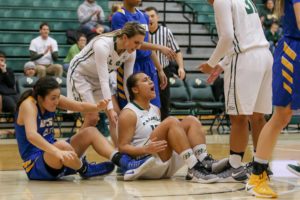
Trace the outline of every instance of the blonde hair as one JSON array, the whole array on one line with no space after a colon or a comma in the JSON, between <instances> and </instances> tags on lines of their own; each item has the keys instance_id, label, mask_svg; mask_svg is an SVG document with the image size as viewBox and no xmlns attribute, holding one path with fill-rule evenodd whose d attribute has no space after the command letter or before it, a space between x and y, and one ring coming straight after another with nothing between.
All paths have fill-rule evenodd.
<instances>
[{"instance_id":1,"label":"blonde hair","mask_svg":"<svg viewBox=\"0 0 300 200\"><path fill-rule=\"evenodd\" d=\"M279 19L284 13L284 0L275 0L275 12Z\"/></svg>"},{"instance_id":2,"label":"blonde hair","mask_svg":"<svg viewBox=\"0 0 300 200\"><path fill-rule=\"evenodd\" d=\"M111 12L112 14L116 12L116 10L117 12L119 8L123 6L123 3L119 2L115 3L114 2L111 8Z\"/></svg>"},{"instance_id":3,"label":"blonde hair","mask_svg":"<svg viewBox=\"0 0 300 200\"><path fill-rule=\"evenodd\" d=\"M91 40L92 43L96 41L98 37L120 37L124 35L124 34L129 38L133 37L136 35L141 35L145 36L146 34L146 30L142 25L137 22L133 22L127 22L122 29L119 29L114 31L101 34L95 37Z\"/></svg>"},{"instance_id":4,"label":"blonde hair","mask_svg":"<svg viewBox=\"0 0 300 200\"><path fill-rule=\"evenodd\" d=\"M120 31L119 35L116 35L120 37L121 36L125 34L128 38L134 37L136 35L141 35L145 36L146 34L146 30L142 25L137 22L133 22L133 21L131 22L127 22L124 26Z\"/></svg>"}]
</instances>

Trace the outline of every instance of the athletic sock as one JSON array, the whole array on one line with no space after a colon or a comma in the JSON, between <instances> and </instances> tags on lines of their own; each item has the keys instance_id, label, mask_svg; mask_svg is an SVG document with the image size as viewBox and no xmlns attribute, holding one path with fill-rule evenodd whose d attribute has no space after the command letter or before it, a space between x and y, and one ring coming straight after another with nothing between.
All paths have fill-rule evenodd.
<instances>
[{"instance_id":1,"label":"athletic sock","mask_svg":"<svg viewBox=\"0 0 300 200\"><path fill-rule=\"evenodd\" d=\"M254 157L253 169L252 173L253 171L253 174L258 175L262 174L266 169L267 171L269 161L267 160L261 159L257 157Z\"/></svg>"},{"instance_id":2,"label":"athletic sock","mask_svg":"<svg viewBox=\"0 0 300 200\"><path fill-rule=\"evenodd\" d=\"M201 162L202 162L204 158L208 155L207 152L206 144L198 144L200 145L196 145L193 149L193 151L197 159Z\"/></svg>"},{"instance_id":3,"label":"athletic sock","mask_svg":"<svg viewBox=\"0 0 300 200\"><path fill-rule=\"evenodd\" d=\"M242 164L242 159L241 155L235 154L231 154L229 158L229 162L232 167L235 168L239 168Z\"/></svg>"},{"instance_id":4,"label":"athletic sock","mask_svg":"<svg viewBox=\"0 0 300 200\"><path fill-rule=\"evenodd\" d=\"M192 168L197 164L198 161L194 154L192 149L190 148L188 149L187 149L183 151L180 154L180 156L184 161L188 166L190 170Z\"/></svg>"},{"instance_id":5,"label":"athletic sock","mask_svg":"<svg viewBox=\"0 0 300 200\"><path fill-rule=\"evenodd\" d=\"M86 162L81 162L81 167L76 171L79 172L81 174L83 174L87 171L88 163Z\"/></svg>"},{"instance_id":6,"label":"athletic sock","mask_svg":"<svg viewBox=\"0 0 300 200\"><path fill-rule=\"evenodd\" d=\"M120 167L120 160L122 156L122 154L121 153L117 151L113 151L113 152L110 156L110 160L116 165Z\"/></svg>"}]
</instances>

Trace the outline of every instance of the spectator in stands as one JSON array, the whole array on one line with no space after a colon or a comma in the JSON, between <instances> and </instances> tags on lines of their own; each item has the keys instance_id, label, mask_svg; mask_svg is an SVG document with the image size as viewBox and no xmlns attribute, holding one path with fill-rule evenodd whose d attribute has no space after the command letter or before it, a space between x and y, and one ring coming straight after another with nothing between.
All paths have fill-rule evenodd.
<instances>
[{"instance_id":1,"label":"spectator in stands","mask_svg":"<svg viewBox=\"0 0 300 200\"><path fill-rule=\"evenodd\" d=\"M24 66L24 75L28 77L32 77L36 75L36 66L34 62L30 61L28 62L26 62Z\"/></svg>"},{"instance_id":2,"label":"spectator in stands","mask_svg":"<svg viewBox=\"0 0 300 200\"><path fill-rule=\"evenodd\" d=\"M65 59L64 58L64 63L63 67L66 72L68 71L69 64L71 60L72 60L74 56L80 52L86 44L87 43L87 39L85 35L83 34L79 34L77 37L77 43L71 46Z\"/></svg>"},{"instance_id":3,"label":"spectator in stands","mask_svg":"<svg viewBox=\"0 0 300 200\"><path fill-rule=\"evenodd\" d=\"M78 7L77 12L78 18L81 25L80 29L84 34L88 35L92 33L96 33L100 34L104 32L109 32L110 28L107 26L103 24L105 19L105 15L103 9L99 6L95 0L86 0Z\"/></svg>"},{"instance_id":4,"label":"spectator in stands","mask_svg":"<svg viewBox=\"0 0 300 200\"><path fill-rule=\"evenodd\" d=\"M172 49L176 54L175 59L178 65L178 75L181 80L185 78L185 72L183 62L183 57L178 45L170 29L167 28L158 24L159 17L157 9L153 7L149 7L145 9L146 13L149 17L149 30L150 36L152 43L161 45L166 46ZM170 90L169 83L165 89L160 89L160 94L161 106L160 110L161 114L161 120L163 120L169 116L170 98ZM168 80L173 75L171 71L171 67L173 66L166 56L161 53L160 51L156 51L159 61L163 68L164 72L166 75Z\"/></svg>"},{"instance_id":5,"label":"spectator in stands","mask_svg":"<svg viewBox=\"0 0 300 200\"><path fill-rule=\"evenodd\" d=\"M269 41L270 45L270 49L273 54L275 50L275 48L277 45L277 43L280 37L279 32L279 24L277 22L273 22L270 29L265 32L266 38Z\"/></svg>"},{"instance_id":6,"label":"spectator in stands","mask_svg":"<svg viewBox=\"0 0 300 200\"><path fill-rule=\"evenodd\" d=\"M44 22L40 24L40 36L37 37L31 41L29 49L30 53L31 60L35 62L36 66L37 75L38 77L42 77L46 75L59 76L61 76L63 72L63 68L62 65L58 64L54 64L54 61L58 61L58 48L57 41L51 37L49 35L50 29L48 24Z\"/></svg>"},{"instance_id":7,"label":"spectator in stands","mask_svg":"<svg viewBox=\"0 0 300 200\"><path fill-rule=\"evenodd\" d=\"M265 30L271 29L270 28L273 22L278 20L278 16L274 13L274 0L266 0L264 6L264 7L260 12L260 18L263 26Z\"/></svg>"},{"instance_id":8,"label":"spectator in stands","mask_svg":"<svg viewBox=\"0 0 300 200\"><path fill-rule=\"evenodd\" d=\"M114 2L111 8L111 13L109 17L108 16L108 20L109 22L111 27L111 25L112 17L114 13L121 9L122 9L123 3L119 2L116 2L115 4Z\"/></svg>"},{"instance_id":9,"label":"spectator in stands","mask_svg":"<svg viewBox=\"0 0 300 200\"><path fill-rule=\"evenodd\" d=\"M16 105L18 100L18 96L17 92L15 88L15 77L13 72L11 69L7 68L6 61L6 57L5 53L0 51L0 95L2 98L2 111L5 112L14 112L16 108Z\"/></svg>"}]
</instances>

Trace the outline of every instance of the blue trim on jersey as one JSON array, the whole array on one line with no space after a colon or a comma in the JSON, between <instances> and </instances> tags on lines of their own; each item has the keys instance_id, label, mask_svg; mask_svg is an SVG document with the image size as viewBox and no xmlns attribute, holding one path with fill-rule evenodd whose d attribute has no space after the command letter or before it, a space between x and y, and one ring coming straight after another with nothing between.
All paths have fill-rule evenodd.
<instances>
[{"instance_id":1,"label":"blue trim on jersey","mask_svg":"<svg viewBox=\"0 0 300 200\"><path fill-rule=\"evenodd\" d=\"M273 91L273 106L281 106L285 107L290 103L293 110L300 109L300 42L287 37L283 37L279 42L274 54L273 75L272 87Z\"/></svg>"}]
</instances>

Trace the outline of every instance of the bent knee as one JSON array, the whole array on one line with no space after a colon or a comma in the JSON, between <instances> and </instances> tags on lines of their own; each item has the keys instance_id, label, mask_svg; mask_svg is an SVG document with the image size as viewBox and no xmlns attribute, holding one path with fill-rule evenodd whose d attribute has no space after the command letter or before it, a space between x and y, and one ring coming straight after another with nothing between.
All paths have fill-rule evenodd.
<instances>
[{"instance_id":1,"label":"bent knee","mask_svg":"<svg viewBox=\"0 0 300 200\"><path fill-rule=\"evenodd\" d=\"M171 125L179 125L180 123L180 122L177 118L170 116L168 117L164 120L163 121L168 124Z\"/></svg>"},{"instance_id":2,"label":"bent knee","mask_svg":"<svg viewBox=\"0 0 300 200\"><path fill-rule=\"evenodd\" d=\"M72 151L76 151L74 149L68 142L64 141L58 141L54 143L54 147L55 146L61 150Z\"/></svg>"}]
</instances>

